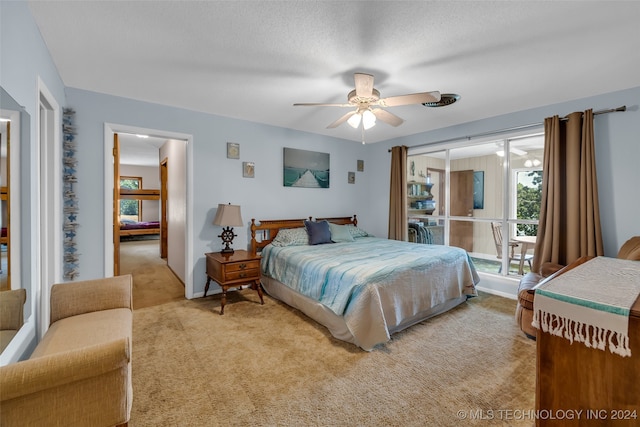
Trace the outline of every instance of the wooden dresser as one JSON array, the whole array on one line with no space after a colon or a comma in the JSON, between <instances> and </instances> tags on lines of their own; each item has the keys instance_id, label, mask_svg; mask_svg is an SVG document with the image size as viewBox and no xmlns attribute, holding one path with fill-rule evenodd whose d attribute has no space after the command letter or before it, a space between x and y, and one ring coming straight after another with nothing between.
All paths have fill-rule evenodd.
<instances>
[{"instance_id":1,"label":"wooden dresser","mask_svg":"<svg viewBox=\"0 0 640 427\"><path fill-rule=\"evenodd\" d=\"M640 297L632 306L629 322L629 345L632 353L631 357L624 357L610 352L608 348L603 351L586 347L583 343L575 342L571 344L569 340L537 330L536 410L538 416L536 422L536 426L640 426ZM588 260L582 259L560 271L560 274ZM602 271L602 277L593 279L607 281L607 271Z\"/></svg>"}]
</instances>

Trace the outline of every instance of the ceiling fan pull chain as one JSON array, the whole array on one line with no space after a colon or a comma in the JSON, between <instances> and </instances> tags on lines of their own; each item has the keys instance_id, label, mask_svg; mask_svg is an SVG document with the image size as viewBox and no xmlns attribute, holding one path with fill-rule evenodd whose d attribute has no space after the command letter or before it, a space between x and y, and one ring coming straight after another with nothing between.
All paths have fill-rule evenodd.
<instances>
[{"instance_id":1,"label":"ceiling fan pull chain","mask_svg":"<svg viewBox=\"0 0 640 427\"><path fill-rule=\"evenodd\" d=\"M361 137L362 143L364 146L365 142L365 130L363 125L361 125Z\"/></svg>"}]
</instances>

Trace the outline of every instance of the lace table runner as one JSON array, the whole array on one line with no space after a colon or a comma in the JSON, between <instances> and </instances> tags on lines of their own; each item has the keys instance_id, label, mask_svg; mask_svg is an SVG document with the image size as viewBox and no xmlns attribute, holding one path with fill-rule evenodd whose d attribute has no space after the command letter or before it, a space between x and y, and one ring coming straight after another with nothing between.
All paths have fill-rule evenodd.
<instances>
[{"instance_id":1,"label":"lace table runner","mask_svg":"<svg viewBox=\"0 0 640 427\"><path fill-rule=\"evenodd\" d=\"M588 347L603 350L608 346L610 351L625 357L630 355L628 330L630 309L640 294L640 262L606 257L596 257L557 277L536 289L534 301L534 315L532 325L545 332L568 339L572 343L581 342Z\"/></svg>"}]
</instances>

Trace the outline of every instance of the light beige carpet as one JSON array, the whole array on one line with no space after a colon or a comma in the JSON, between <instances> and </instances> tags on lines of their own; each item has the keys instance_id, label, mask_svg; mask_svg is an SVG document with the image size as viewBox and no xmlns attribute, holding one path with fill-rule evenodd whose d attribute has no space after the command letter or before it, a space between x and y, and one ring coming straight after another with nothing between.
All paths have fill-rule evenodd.
<instances>
[{"instance_id":1,"label":"light beige carpet","mask_svg":"<svg viewBox=\"0 0 640 427\"><path fill-rule=\"evenodd\" d=\"M498 415L498 410L529 411L534 409L535 377L535 342L526 339L514 321L515 301L484 294L446 313L393 336L393 340L369 353L332 338L326 329L295 310L267 296L262 307L254 290L246 289L230 293L224 315L219 314L219 295L193 300L180 300L134 310L133 371L134 399L130 426L456 426L460 425L505 426L533 425L533 420ZM488 410L496 411L489 420Z\"/></svg>"},{"instance_id":2,"label":"light beige carpet","mask_svg":"<svg viewBox=\"0 0 640 427\"><path fill-rule=\"evenodd\" d=\"M167 265L165 260L159 257L159 240L146 240L142 241L120 242L120 274L133 274L133 305L134 309L162 304L172 301L183 300L185 292L183 285Z\"/></svg>"}]
</instances>

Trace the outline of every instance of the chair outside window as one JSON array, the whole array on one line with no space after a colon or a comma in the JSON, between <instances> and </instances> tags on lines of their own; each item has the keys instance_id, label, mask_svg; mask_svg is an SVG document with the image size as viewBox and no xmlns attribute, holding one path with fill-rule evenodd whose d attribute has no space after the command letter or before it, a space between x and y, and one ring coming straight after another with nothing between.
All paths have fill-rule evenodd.
<instances>
[{"instance_id":1,"label":"chair outside window","mask_svg":"<svg viewBox=\"0 0 640 427\"><path fill-rule=\"evenodd\" d=\"M492 232L497 253L497 257L500 261L502 258L502 246L503 242L502 233L502 227L501 223L495 222L491 223ZM509 247L509 263L516 263L520 264L522 254L515 250L521 245L517 242L511 241L508 243ZM524 259L528 264L531 271L531 260L533 259L533 255L529 254L525 254ZM500 274L502 270L502 263L499 269ZM523 272L519 270L519 274L523 274Z\"/></svg>"}]
</instances>

